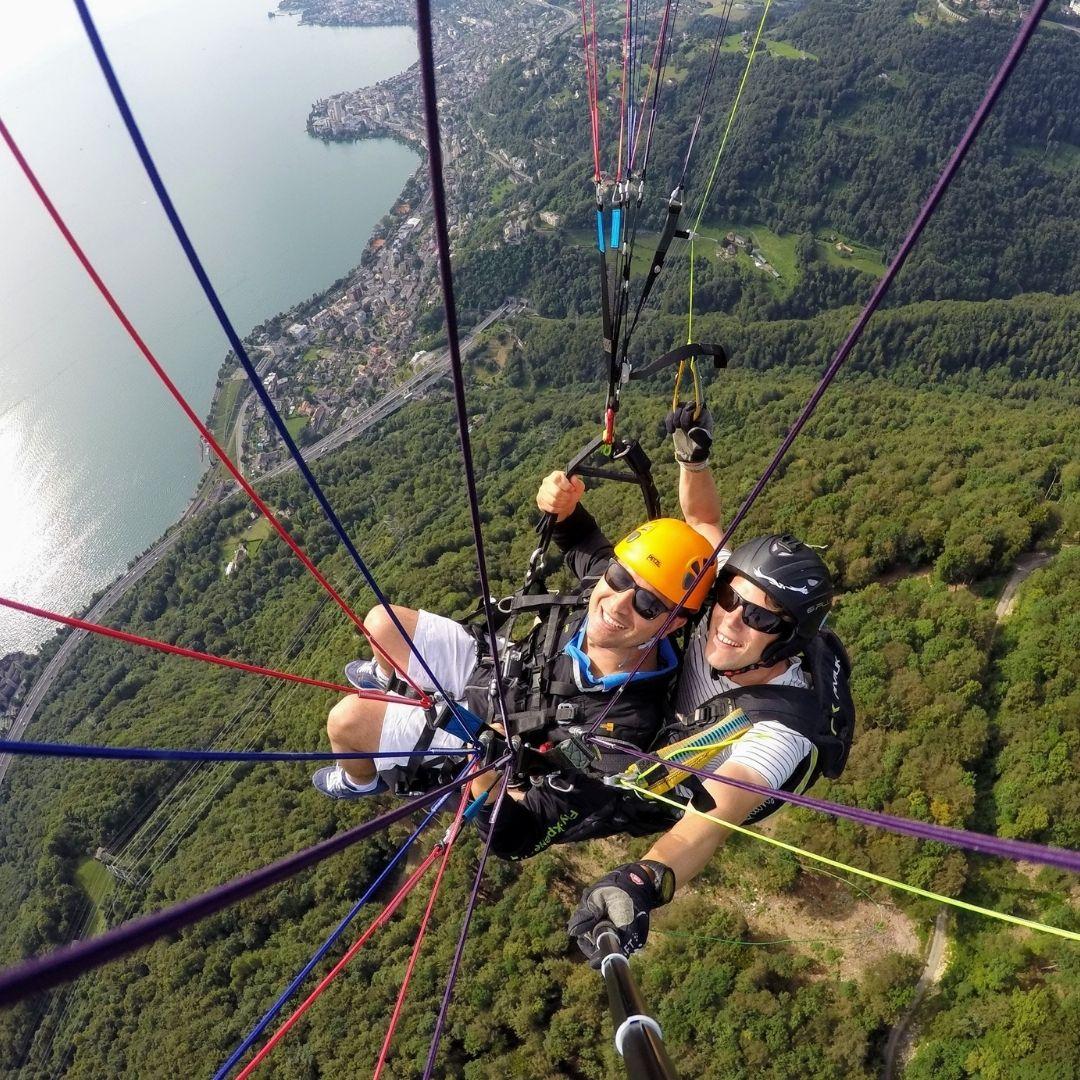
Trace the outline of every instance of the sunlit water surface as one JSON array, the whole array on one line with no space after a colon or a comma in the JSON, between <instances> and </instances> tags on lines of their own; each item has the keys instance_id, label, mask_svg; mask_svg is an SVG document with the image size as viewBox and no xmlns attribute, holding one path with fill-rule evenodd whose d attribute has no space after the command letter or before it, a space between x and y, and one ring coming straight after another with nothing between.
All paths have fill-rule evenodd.
<instances>
[{"instance_id":1,"label":"sunlit water surface","mask_svg":"<svg viewBox=\"0 0 1080 1080\"><path fill-rule=\"evenodd\" d=\"M223 301L241 332L326 286L356 264L372 227L389 208L418 161L413 151L389 140L326 146L305 134L309 104L333 91L371 84L407 67L416 57L415 35L407 28L347 29L300 27L293 18L266 18L270 0L97 0L91 7L157 164ZM184 509L204 467L196 435L88 281L4 147L0 152L0 595L64 612L76 610L155 540ZM227 345L182 256L116 112L69 0L35 0L31 5L0 5L0 113L73 231L158 357L201 414L206 412ZM51 624L0 609L0 652L32 648L54 632Z\"/></svg>"}]
</instances>

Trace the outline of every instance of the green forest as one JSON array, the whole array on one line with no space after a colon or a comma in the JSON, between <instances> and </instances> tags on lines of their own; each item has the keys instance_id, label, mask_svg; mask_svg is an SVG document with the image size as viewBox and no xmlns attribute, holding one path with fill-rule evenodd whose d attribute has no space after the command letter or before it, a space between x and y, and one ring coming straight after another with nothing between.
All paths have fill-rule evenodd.
<instances>
[{"instance_id":1,"label":"green forest","mask_svg":"<svg viewBox=\"0 0 1080 1080\"><path fill-rule=\"evenodd\" d=\"M842 590L830 622L852 652L858 728L847 771L812 794L842 803L1035 842L1080 847L1080 394L1075 346L1080 328L1076 147L1077 41L1053 31L1041 33L972 160L863 341L739 535L786 529L822 546ZM798 280L770 283L741 264L701 260L696 333L729 348L733 365L705 378L715 423L714 472L727 510L739 505L796 416L869 290L869 275L824 259L813 238L834 231L890 255L1008 42L1008 28L987 21L924 27L892 0L846 5L813 0L770 32L817 59L762 56L714 201L717 219L799 237ZM685 1078L878 1078L889 1033L912 1003L938 906L819 866L738 836L656 920L648 947L631 965ZM334 803L311 789L307 765L185 765L16 759L0 791L0 963L7 964L193 895L375 816L385 803ZM378 838L141 952L0 1014L0 1072L31 1077L211 1076L414 828L403 821ZM603 401L593 259L564 229L535 229L522 244L493 246L500 213L493 208L455 258L463 309L478 310L523 294L537 311L496 328L468 360L467 396L492 585L501 595L517 587L534 544L535 486L596 433ZM564 931L582 887L649 844L614 840L552 850L525 864L489 862L441 1052L438 1076L600 1079L620 1074L603 987ZM200 650L336 681L364 642L276 536L263 540L231 577L223 570L254 516L237 496L190 521L171 552L109 612L109 625ZM923 1005L902 1075L909 1080L1059 1080L1080 1061L1080 949L1064 940L951 910L944 971ZM461 617L475 606L478 585L452 401L444 385L313 467L384 592L399 602ZM108 744L323 750L330 692L260 679L102 640L83 641L36 715L29 738ZM789 809L768 824L770 834L816 853L986 907L1080 932L1076 879ZM426 898L419 889L267 1061L260 1074L293 1079L369 1070L378 1053ZM527 200L588 223L587 133L558 75L573 51L564 37L532 77L506 64L474 106L493 142L531 161L537 138L562 139ZM470 829L452 858L385 1076L419 1076L481 846ZM335 587L362 613L374 601L296 474L260 489ZM677 474L662 423L671 395L671 373L626 387L619 427L650 453L666 510L675 509ZM692 14L677 39L680 71L658 139L657 189L696 106L692 85L713 16ZM673 258L633 347L639 361L685 340L686 258ZM611 535L631 528L643 511L630 486L591 482L586 503ZM997 603L1020 557L1045 555L1001 614ZM729 97L743 58L723 56L716 94ZM29 683L58 649L61 633L29 664ZM715 147L718 109L701 139ZM124 880L100 872L114 858ZM522 107L498 108L512 89Z\"/></svg>"}]
</instances>

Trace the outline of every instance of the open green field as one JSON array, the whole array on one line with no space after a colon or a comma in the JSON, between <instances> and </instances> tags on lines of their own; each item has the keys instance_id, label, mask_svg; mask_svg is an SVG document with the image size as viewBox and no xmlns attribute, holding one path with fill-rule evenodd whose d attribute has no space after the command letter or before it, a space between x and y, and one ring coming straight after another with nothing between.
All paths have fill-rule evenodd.
<instances>
[{"instance_id":1,"label":"open green field","mask_svg":"<svg viewBox=\"0 0 1080 1080\"><path fill-rule=\"evenodd\" d=\"M274 533L273 527L265 517L261 515L244 530L229 537L222 543L221 548L223 564L232 558L239 544L243 543L246 547L248 556L252 558L256 555L262 543L271 537Z\"/></svg>"},{"instance_id":2,"label":"open green field","mask_svg":"<svg viewBox=\"0 0 1080 1080\"><path fill-rule=\"evenodd\" d=\"M220 394L216 403L213 433L219 442L224 443L227 439L235 417L239 399L248 386L247 378L241 369L227 380L222 387Z\"/></svg>"},{"instance_id":3,"label":"open green field","mask_svg":"<svg viewBox=\"0 0 1080 1080\"><path fill-rule=\"evenodd\" d=\"M287 429L294 440L298 439L300 434L311 420L308 416L300 414L294 414L286 419L286 425Z\"/></svg>"},{"instance_id":4,"label":"open green field","mask_svg":"<svg viewBox=\"0 0 1080 1080\"><path fill-rule=\"evenodd\" d=\"M751 239L767 260L782 276L778 279L768 277L769 282L786 293L796 284L800 277L795 251L798 238L795 234L778 233L759 223L712 221L704 224L700 231L702 238L696 245L695 257L708 259L719 258L718 246L725 234L732 231ZM867 247L850 238L829 230L815 238L819 257L829 265L851 268L876 276L883 274L885 269L880 250ZM633 272L635 276L644 274L649 267L658 237L655 233L639 232L633 258ZM595 249L595 233L588 229L569 230L568 235L575 245ZM852 255L847 255L836 250L836 241L840 241L855 249ZM749 254L739 252L738 264L754 268ZM758 270L764 277L768 272ZM835 241L826 239L835 236Z\"/></svg>"},{"instance_id":5,"label":"open green field","mask_svg":"<svg viewBox=\"0 0 1080 1080\"><path fill-rule=\"evenodd\" d=\"M707 222L700 231L703 237L720 242L728 231L733 231L742 236L750 237L766 259L781 275L780 280L770 278L780 289L789 290L799 278L795 255L796 236L792 234L779 234L761 224L723 222ZM698 242L697 252L708 257L716 253L718 245ZM740 253L738 259L748 265L753 265L748 254Z\"/></svg>"},{"instance_id":6,"label":"open green field","mask_svg":"<svg viewBox=\"0 0 1080 1080\"><path fill-rule=\"evenodd\" d=\"M100 933L107 929L102 909L104 902L112 888L113 881L106 867L96 859L86 857L80 861L75 871L76 881L94 905L93 919L88 929L91 935Z\"/></svg>"},{"instance_id":7,"label":"open green field","mask_svg":"<svg viewBox=\"0 0 1080 1080\"><path fill-rule=\"evenodd\" d=\"M1060 143L1047 150L1035 147L1014 147L1013 154L1017 157L1038 162L1055 174L1065 176L1080 170L1080 147L1067 143Z\"/></svg>"},{"instance_id":8,"label":"open green field","mask_svg":"<svg viewBox=\"0 0 1080 1080\"><path fill-rule=\"evenodd\" d=\"M242 534L241 539L245 542L248 548L249 555L253 557L257 552L260 545L274 534L273 527L265 516L261 516Z\"/></svg>"},{"instance_id":9,"label":"open green field","mask_svg":"<svg viewBox=\"0 0 1080 1080\"><path fill-rule=\"evenodd\" d=\"M819 254L831 265L852 268L877 276L884 274L886 268L879 249L867 247L850 238L829 232L828 236L836 235L837 240L854 249L854 254L848 255L836 250L835 242L831 242L819 236L815 237Z\"/></svg>"},{"instance_id":10,"label":"open green field","mask_svg":"<svg viewBox=\"0 0 1080 1080\"><path fill-rule=\"evenodd\" d=\"M642 275L648 270L658 238L657 234L639 231L636 239L634 252L632 258L632 275ZM596 251L596 236L595 229L567 230L567 235L574 244L592 251ZM613 272L614 262L613 256L609 251L608 256L609 274Z\"/></svg>"},{"instance_id":11,"label":"open green field","mask_svg":"<svg viewBox=\"0 0 1080 1080\"><path fill-rule=\"evenodd\" d=\"M763 44L770 55L787 59L810 60L817 61L819 57L798 49L787 42L772 39L766 34L763 38ZM724 37L722 48L724 52L738 53L742 51L742 41L743 31L737 31Z\"/></svg>"},{"instance_id":12,"label":"open green field","mask_svg":"<svg viewBox=\"0 0 1080 1080\"><path fill-rule=\"evenodd\" d=\"M515 186L509 178L503 178L492 187L491 200L493 206L501 206Z\"/></svg>"}]
</instances>

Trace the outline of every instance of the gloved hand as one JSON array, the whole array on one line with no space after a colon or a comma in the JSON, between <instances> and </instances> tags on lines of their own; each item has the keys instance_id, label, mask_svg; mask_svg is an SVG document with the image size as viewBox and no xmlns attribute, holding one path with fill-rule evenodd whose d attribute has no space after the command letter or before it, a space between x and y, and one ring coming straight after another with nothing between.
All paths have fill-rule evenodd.
<instances>
[{"instance_id":1,"label":"gloved hand","mask_svg":"<svg viewBox=\"0 0 1080 1080\"><path fill-rule=\"evenodd\" d=\"M674 872L667 866L659 862L647 861L619 866L583 892L581 903L569 921L568 931L594 968L600 968L601 958L596 943L597 931L614 928L624 954L628 956L644 946L648 935L650 911L671 901L675 888Z\"/></svg>"},{"instance_id":2,"label":"gloved hand","mask_svg":"<svg viewBox=\"0 0 1080 1080\"><path fill-rule=\"evenodd\" d=\"M712 417L707 407L702 404L696 420L694 414L697 407L692 403L686 403L678 406L669 413L665 419L665 429L673 438L676 459L682 467L695 471L706 468L713 440L712 431Z\"/></svg>"}]
</instances>

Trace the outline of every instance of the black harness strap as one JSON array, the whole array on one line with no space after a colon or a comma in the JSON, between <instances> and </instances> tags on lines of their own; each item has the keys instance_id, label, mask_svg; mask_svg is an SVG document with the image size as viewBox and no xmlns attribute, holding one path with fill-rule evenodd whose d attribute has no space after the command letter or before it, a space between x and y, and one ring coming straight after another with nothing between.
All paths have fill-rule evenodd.
<instances>
[{"instance_id":1,"label":"black harness strap","mask_svg":"<svg viewBox=\"0 0 1080 1080\"><path fill-rule=\"evenodd\" d=\"M668 367L699 357L712 358L714 370L719 370L727 367L729 360L728 352L718 344L692 342L673 349L647 365L635 367L629 376L633 379L642 379L647 378Z\"/></svg>"},{"instance_id":2,"label":"black harness strap","mask_svg":"<svg viewBox=\"0 0 1080 1080\"><path fill-rule=\"evenodd\" d=\"M650 520L661 516L662 511L659 493L652 478L651 461L647 454L635 440L617 440L608 448L601 434L595 437L568 463L565 472L568 477L579 475L639 485ZM538 544L531 554L523 586L523 593L527 593L535 586L542 587L546 553L550 545L557 521L555 514L544 513L537 524ZM602 448L609 454L612 461L625 464L628 471L592 466L587 464L588 459Z\"/></svg>"}]
</instances>

